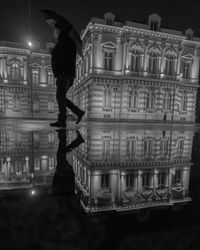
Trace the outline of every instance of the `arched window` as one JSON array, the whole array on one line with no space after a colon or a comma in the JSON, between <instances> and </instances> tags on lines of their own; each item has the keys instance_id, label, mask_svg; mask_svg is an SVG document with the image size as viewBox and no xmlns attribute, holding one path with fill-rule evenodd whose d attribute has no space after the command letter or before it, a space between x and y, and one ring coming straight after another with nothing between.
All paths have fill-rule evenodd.
<instances>
[{"instance_id":1,"label":"arched window","mask_svg":"<svg viewBox=\"0 0 200 250\"><path fill-rule=\"evenodd\" d=\"M152 74L157 74L158 72L158 58L160 55L160 50L156 47L151 47L149 50L148 54L149 56L149 73Z\"/></svg>"},{"instance_id":2,"label":"arched window","mask_svg":"<svg viewBox=\"0 0 200 250\"><path fill-rule=\"evenodd\" d=\"M192 62L191 61L187 61L183 60L183 78L189 79L190 78L190 74Z\"/></svg>"},{"instance_id":3,"label":"arched window","mask_svg":"<svg viewBox=\"0 0 200 250\"><path fill-rule=\"evenodd\" d=\"M111 90L108 88L107 87L104 91L104 96L103 103L104 107L111 107Z\"/></svg>"},{"instance_id":4,"label":"arched window","mask_svg":"<svg viewBox=\"0 0 200 250\"><path fill-rule=\"evenodd\" d=\"M187 92L183 91L185 92L182 92L181 99L181 109L182 111L186 111L187 109Z\"/></svg>"},{"instance_id":5,"label":"arched window","mask_svg":"<svg viewBox=\"0 0 200 250\"><path fill-rule=\"evenodd\" d=\"M32 83L39 83L40 79L40 72L39 68L33 68L32 71Z\"/></svg>"},{"instance_id":6,"label":"arched window","mask_svg":"<svg viewBox=\"0 0 200 250\"><path fill-rule=\"evenodd\" d=\"M166 63L165 66L165 74L170 76L174 75L175 71L175 65L177 56L175 51L168 50L165 54Z\"/></svg>"},{"instance_id":7,"label":"arched window","mask_svg":"<svg viewBox=\"0 0 200 250\"><path fill-rule=\"evenodd\" d=\"M20 81L20 77L21 79L20 74L20 66L16 63L15 63L11 65L11 80L14 81Z\"/></svg>"},{"instance_id":8,"label":"arched window","mask_svg":"<svg viewBox=\"0 0 200 250\"><path fill-rule=\"evenodd\" d=\"M140 70L140 62L141 58L140 53L138 50L134 50L133 52L132 50L131 61L131 71L135 72L139 72Z\"/></svg>"},{"instance_id":9,"label":"arched window","mask_svg":"<svg viewBox=\"0 0 200 250\"><path fill-rule=\"evenodd\" d=\"M54 76L52 70L48 70L47 73L47 81L49 85L53 85L55 82Z\"/></svg>"},{"instance_id":10,"label":"arched window","mask_svg":"<svg viewBox=\"0 0 200 250\"><path fill-rule=\"evenodd\" d=\"M134 89L135 90L131 90L129 93L129 95L128 104L129 108L137 108L138 106L138 90Z\"/></svg>"},{"instance_id":11,"label":"arched window","mask_svg":"<svg viewBox=\"0 0 200 250\"><path fill-rule=\"evenodd\" d=\"M146 100L146 108L149 109L154 109L155 107L155 92L153 90L149 90L147 93Z\"/></svg>"},{"instance_id":12,"label":"arched window","mask_svg":"<svg viewBox=\"0 0 200 250\"><path fill-rule=\"evenodd\" d=\"M141 61L142 57L141 57L144 52L143 46L138 43L135 44L133 44L130 49L131 55L131 71L135 72L139 72L141 70L140 66L141 68Z\"/></svg>"},{"instance_id":13,"label":"arched window","mask_svg":"<svg viewBox=\"0 0 200 250\"><path fill-rule=\"evenodd\" d=\"M172 97L170 92L168 91L167 90L164 94L163 99L163 109L166 110L170 110L171 108L171 103Z\"/></svg>"}]
</instances>

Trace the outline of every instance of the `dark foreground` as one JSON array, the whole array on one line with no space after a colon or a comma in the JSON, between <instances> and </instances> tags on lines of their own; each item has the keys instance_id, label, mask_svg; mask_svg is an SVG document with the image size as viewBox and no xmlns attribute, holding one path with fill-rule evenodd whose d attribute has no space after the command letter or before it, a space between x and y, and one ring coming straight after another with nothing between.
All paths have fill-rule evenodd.
<instances>
[{"instance_id":1,"label":"dark foreground","mask_svg":"<svg viewBox=\"0 0 200 250\"><path fill-rule=\"evenodd\" d=\"M181 203L171 207L161 207L152 209L146 208L135 211L122 211L121 213L114 211L106 211L95 213L86 213L80 203L81 196L80 192L74 192L70 189L66 192L53 192L51 183L45 186L38 186L34 190L34 194L32 188L28 189L19 188L15 189L0 190L0 198L1 202L0 209L0 249L4 250L11 249L42 249L46 250L75 249L114 249L118 250L129 249L142 249L146 250L151 249L155 250L160 249L178 249L182 250L187 249L200 249L200 218L199 214L200 208L200 136L198 126L188 129L193 130L192 151L191 160L193 165L190 172L189 193L192 202L186 203ZM6 152L3 143L2 134L0 134L0 149L1 157L13 156L13 150L6 148ZM1 177L0 184L5 185L5 179L3 179L3 161L1 161ZM2 126L1 131L13 131L13 127L10 122L10 127ZM39 152L32 150L31 154L35 159ZM38 130L44 130L45 125L40 123ZM16 156L22 154L22 150L15 152ZM20 171L18 170L18 176L14 182L20 181L19 175ZM58 144L58 142L55 147L55 156ZM187 127L182 129L187 132ZM72 126L72 130L77 129ZM7 183L11 183L10 178Z\"/></svg>"}]
</instances>

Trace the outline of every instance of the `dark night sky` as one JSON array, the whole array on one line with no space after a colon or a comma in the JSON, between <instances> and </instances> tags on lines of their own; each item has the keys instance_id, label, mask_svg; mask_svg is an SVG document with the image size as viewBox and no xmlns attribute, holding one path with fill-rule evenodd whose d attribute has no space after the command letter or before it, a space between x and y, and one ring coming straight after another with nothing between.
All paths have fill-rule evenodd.
<instances>
[{"instance_id":1,"label":"dark night sky","mask_svg":"<svg viewBox=\"0 0 200 250\"><path fill-rule=\"evenodd\" d=\"M195 36L200 36L200 0L191 0L187 1L187 5L184 4L184 0L167 0L163 1L159 0L125 0L121 1L113 0L98 0L100 1L92 0L32 0L32 8L31 29L34 40L42 43L54 40L51 35L51 30L45 22L43 17L39 11L42 8L54 10L66 17L74 25L78 32L85 28L91 17L103 17L104 13L110 11L119 19L123 21L130 20L143 23L147 23L148 14L157 13L162 17L162 26L164 27L176 29L183 31L188 28L192 28L195 32ZM28 0L0 0L0 36L2 40L21 42L25 42L27 40L29 23L28 12Z\"/></svg>"}]
</instances>

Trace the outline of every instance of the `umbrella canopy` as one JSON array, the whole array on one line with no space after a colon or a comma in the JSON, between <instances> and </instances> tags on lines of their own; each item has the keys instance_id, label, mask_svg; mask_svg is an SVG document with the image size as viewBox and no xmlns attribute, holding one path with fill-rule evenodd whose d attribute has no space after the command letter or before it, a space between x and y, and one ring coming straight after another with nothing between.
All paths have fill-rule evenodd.
<instances>
[{"instance_id":1,"label":"umbrella canopy","mask_svg":"<svg viewBox=\"0 0 200 250\"><path fill-rule=\"evenodd\" d=\"M56 23L51 24L52 27L52 25L55 26L55 25L58 27L64 32L68 33L68 34L75 43L76 44L77 52L81 57L82 55L82 41L79 35L70 22L62 16L54 11L50 10L46 10L42 9L41 12L44 13L46 21L47 20L52 19Z\"/></svg>"}]
</instances>

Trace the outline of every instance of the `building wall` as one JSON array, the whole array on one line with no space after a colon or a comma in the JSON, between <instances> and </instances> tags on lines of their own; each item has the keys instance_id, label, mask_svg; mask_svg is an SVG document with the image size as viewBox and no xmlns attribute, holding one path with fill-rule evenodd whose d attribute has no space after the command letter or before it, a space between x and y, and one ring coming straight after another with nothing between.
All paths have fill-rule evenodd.
<instances>
[{"instance_id":1,"label":"building wall","mask_svg":"<svg viewBox=\"0 0 200 250\"><path fill-rule=\"evenodd\" d=\"M45 50L38 50L40 49L31 50L26 48L21 44L12 43L0 41L0 118L8 117L17 118L34 118L51 119L55 117L57 113L57 106L55 94L55 80L53 79L52 70L50 64L50 54Z\"/></svg>"},{"instance_id":2,"label":"building wall","mask_svg":"<svg viewBox=\"0 0 200 250\"><path fill-rule=\"evenodd\" d=\"M150 29L150 26L144 25L142 29L135 23L127 22L126 25L117 23L113 20L111 23L106 19L94 19L93 18L88 25L82 35L83 45L83 58L77 58L77 70L76 79L73 90L74 101L87 111L86 118L104 119L131 120L135 119L142 120L162 120L165 113L168 121L195 121L195 116L196 94L198 85L199 63L199 39L193 38L180 32L171 30L161 29L157 31ZM170 96L169 105L164 104L165 95L166 91ZM149 95L154 95L151 104L147 100ZM89 88L91 94L85 96L85 92ZM81 103L81 96L86 98L85 103Z\"/></svg>"},{"instance_id":3,"label":"building wall","mask_svg":"<svg viewBox=\"0 0 200 250\"><path fill-rule=\"evenodd\" d=\"M156 202L160 202L158 206L166 205L166 202L182 202L188 200L189 181L190 177L192 146L193 137L194 133L190 131L170 131L131 129L116 130L107 128L97 129L93 129L85 130L85 143L78 148L73 154L73 168L75 173L77 189L81 192L84 205L90 210L96 206L100 210L104 208L115 209L121 209L127 204L129 204L129 209L135 207L139 208L152 205L156 206Z\"/></svg>"}]
</instances>

